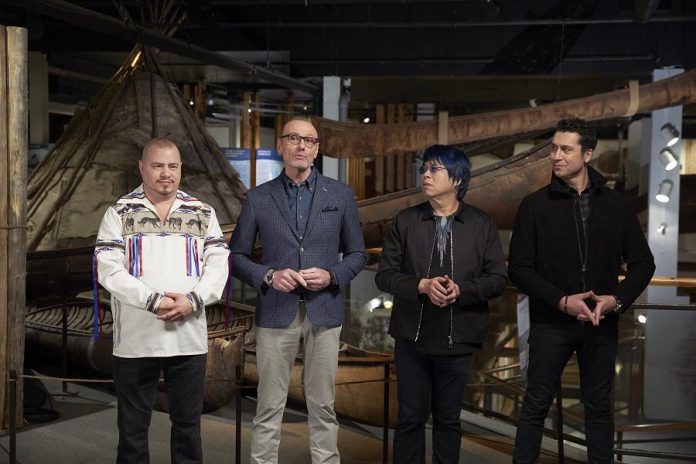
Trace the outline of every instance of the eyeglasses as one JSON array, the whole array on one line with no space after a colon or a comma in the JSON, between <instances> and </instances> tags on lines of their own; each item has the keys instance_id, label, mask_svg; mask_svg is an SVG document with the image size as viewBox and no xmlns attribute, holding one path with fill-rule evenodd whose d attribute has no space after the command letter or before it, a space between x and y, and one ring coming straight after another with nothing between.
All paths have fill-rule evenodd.
<instances>
[{"instance_id":1,"label":"eyeglasses","mask_svg":"<svg viewBox=\"0 0 696 464\"><path fill-rule=\"evenodd\" d=\"M287 134L280 136L281 139L286 138L291 145L299 145L300 141L304 141L306 148L313 148L318 142L319 144L319 139L315 137L307 136L301 136L297 134L291 133L292 134Z\"/></svg>"},{"instance_id":2,"label":"eyeglasses","mask_svg":"<svg viewBox=\"0 0 696 464\"><path fill-rule=\"evenodd\" d=\"M418 172L422 175L429 171L432 175L436 174L439 171L447 168L443 166L432 165L430 166L421 166L418 170Z\"/></svg>"}]
</instances>

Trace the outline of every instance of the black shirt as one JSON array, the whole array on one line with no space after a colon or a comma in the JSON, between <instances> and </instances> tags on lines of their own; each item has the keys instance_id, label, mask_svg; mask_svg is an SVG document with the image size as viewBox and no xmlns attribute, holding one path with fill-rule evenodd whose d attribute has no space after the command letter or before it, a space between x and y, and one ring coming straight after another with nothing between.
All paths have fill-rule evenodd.
<instances>
[{"instance_id":1,"label":"black shirt","mask_svg":"<svg viewBox=\"0 0 696 464\"><path fill-rule=\"evenodd\" d=\"M450 312L458 308L444 307L438 307L429 300L427 296L423 295L424 302L420 333L417 341L401 339L413 346L416 351L423 354L438 355L453 355L470 354L481 348L481 343L457 343L456 338L450 350L449 345L450 323ZM430 278L447 275L452 279L451 244L451 235L448 235L441 263L437 246L431 247L433 251L430 260L430 270L429 275L423 278ZM439 221L440 217L434 216L434 221Z\"/></svg>"}]
</instances>

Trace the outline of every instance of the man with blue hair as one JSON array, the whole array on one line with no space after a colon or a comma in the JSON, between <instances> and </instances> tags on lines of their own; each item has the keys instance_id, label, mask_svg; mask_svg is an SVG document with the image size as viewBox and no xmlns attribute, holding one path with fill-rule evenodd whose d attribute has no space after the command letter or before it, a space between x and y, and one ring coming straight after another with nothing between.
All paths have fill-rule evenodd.
<instances>
[{"instance_id":1,"label":"man with blue hair","mask_svg":"<svg viewBox=\"0 0 696 464\"><path fill-rule=\"evenodd\" d=\"M470 177L470 165L467 156L461 151L449 146L435 145L425 150L421 169L422 187L427 202L402 210L395 219L389 234L385 237L376 280L379 289L394 295L394 303L389 332L395 339L395 360L398 384L399 418L394 437L394 463L425 463L425 425L431 413L433 418L433 464L458 463L461 443L460 410L473 353L479 349L487 334L488 302L502 294L507 282L503 253L496 226L487 214L463 202Z\"/></svg>"}]
</instances>

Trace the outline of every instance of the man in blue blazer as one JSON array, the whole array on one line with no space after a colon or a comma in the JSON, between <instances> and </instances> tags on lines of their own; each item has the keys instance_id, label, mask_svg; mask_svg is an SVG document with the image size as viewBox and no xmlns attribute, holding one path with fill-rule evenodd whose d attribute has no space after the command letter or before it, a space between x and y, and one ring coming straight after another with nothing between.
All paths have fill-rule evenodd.
<instances>
[{"instance_id":1,"label":"man in blue blazer","mask_svg":"<svg viewBox=\"0 0 696 464\"><path fill-rule=\"evenodd\" d=\"M256 338L257 365L259 376L257 412L252 425L251 461L255 464L277 464L282 418L287 398L291 370L303 337L304 383L309 416L310 448L313 463L340 463L337 445L338 424L334 410L334 386L338 359L339 337L343 320L343 303L341 290L365 267L367 258L354 195L350 187L320 174L312 164L318 153L319 143L317 131L309 120L297 118L287 122L277 142L277 150L283 157L284 171L279 177L248 191L230 244L233 275L257 289ZM263 250L261 263L255 263L251 256L258 235Z\"/></svg>"}]
</instances>

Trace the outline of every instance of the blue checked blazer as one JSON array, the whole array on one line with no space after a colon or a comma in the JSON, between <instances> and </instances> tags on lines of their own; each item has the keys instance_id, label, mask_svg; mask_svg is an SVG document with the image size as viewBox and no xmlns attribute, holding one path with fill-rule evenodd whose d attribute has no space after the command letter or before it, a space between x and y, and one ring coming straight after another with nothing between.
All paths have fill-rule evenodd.
<instances>
[{"instance_id":1,"label":"blue checked blazer","mask_svg":"<svg viewBox=\"0 0 696 464\"><path fill-rule=\"evenodd\" d=\"M367 255L361 230L357 207L352 189L347 185L317 173L317 183L304 236L301 241L294 226L295 220L290 217L286 192L283 183L282 175L247 192L238 221L230 242L232 275L257 289L258 295L256 326L270 328L283 328L289 326L296 316L299 306L300 292L285 293L263 286L263 277L270 268L278 270L289 268L297 271L313 267L321 268L334 273L338 288L329 288L316 292L304 290L307 315L312 323L321 326L334 327L343 324L343 304L341 291L366 265ZM258 235L263 252L261 264L256 263L250 258ZM339 259L339 252L344 255Z\"/></svg>"}]
</instances>

